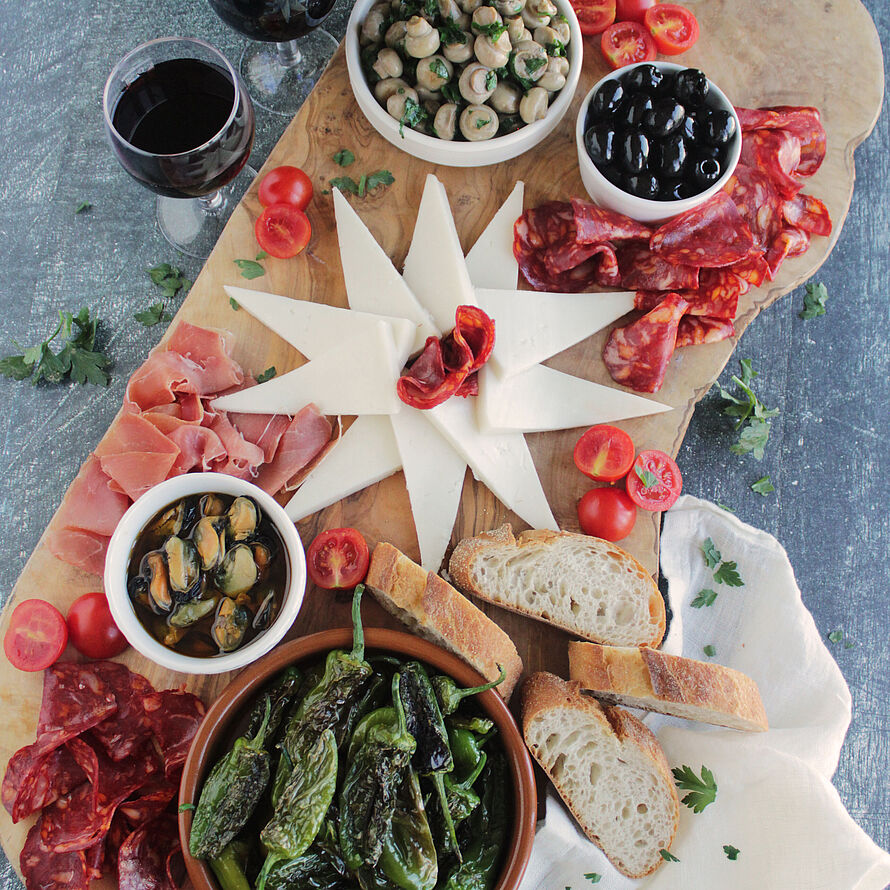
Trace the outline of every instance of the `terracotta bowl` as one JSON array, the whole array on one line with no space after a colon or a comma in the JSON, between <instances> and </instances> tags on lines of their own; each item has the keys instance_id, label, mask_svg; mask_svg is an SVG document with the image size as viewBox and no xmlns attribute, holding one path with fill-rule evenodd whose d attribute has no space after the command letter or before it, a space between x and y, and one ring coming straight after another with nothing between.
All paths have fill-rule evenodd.
<instances>
[{"instance_id":1,"label":"terracotta bowl","mask_svg":"<svg viewBox=\"0 0 890 890\"><path fill-rule=\"evenodd\" d=\"M352 628L340 628L314 634L280 646L267 656L245 669L225 690L209 709L193 741L184 769L180 790L180 804L196 804L201 785L208 770L233 742L240 720L248 711L257 692L273 677L290 665L317 661L333 648L352 648ZM496 691L489 690L474 697L480 708L497 726L506 752L514 793L514 820L502 872L494 890L516 890L526 869L534 838L537 812L535 783L531 759L514 718ZM391 653L417 659L452 677L461 685L467 687L483 684L485 679L455 656L435 645L406 633L369 627L365 632L365 645L368 652ZM215 877L207 864L188 855L188 841L192 819L192 810L180 810L179 829L187 871L196 890L219 890Z\"/></svg>"}]
</instances>

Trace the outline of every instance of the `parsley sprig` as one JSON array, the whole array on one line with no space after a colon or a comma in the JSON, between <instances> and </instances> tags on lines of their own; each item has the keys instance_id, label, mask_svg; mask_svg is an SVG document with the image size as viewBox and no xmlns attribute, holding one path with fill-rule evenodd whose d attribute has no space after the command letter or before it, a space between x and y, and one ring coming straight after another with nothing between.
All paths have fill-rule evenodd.
<instances>
[{"instance_id":1,"label":"parsley sprig","mask_svg":"<svg viewBox=\"0 0 890 890\"><path fill-rule=\"evenodd\" d=\"M358 182L351 177L346 176L333 178L329 181L331 186L337 188L342 192L347 192L361 198L377 187L385 187L392 184L395 180L393 175L390 171L383 169L367 174L362 174Z\"/></svg>"},{"instance_id":2,"label":"parsley sprig","mask_svg":"<svg viewBox=\"0 0 890 890\"><path fill-rule=\"evenodd\" d=\"M736 443L729 448L734 454L743 455L751 452L757 461L762 460L770 432L771 418L780 414L779 409L767 409L756 395L751 386L753 379L759 375L753 368L749 359L740 360L741 376L733 375L732 379L741 394L734 395L721 386L720 393L725 402L722 408L724 414L738 418L734 429L739 433Z\"/></svg>"},{"instance_id":3,"label":"parsley sprig","mask_svg":"<svg viewBox=\"0 0 890 890\"><path fill-rule=\"evenodd\" d=\"M721 553L716 547L712 539L708 536L702 544L702 553L706 566L713 571L713 578L716 583L732 587L739 587L744 585L737 568L737 562L724 560ZM716 600L718 592L710 588L703 588L692 600L691 607L696 608L710 607Z\"/></svg>"},{"instance_id":4,"label":"parsley sprig","mask_svg":"<svg viewBox=\"0 0 890 890\"><path fill-rule=\"evenodd\" d=\"M701 766L701 777L697 776L690 766L684 766L671 769L678 789L689 792L682 798L682 803L692 809L694 813L699 814L708 806L715 801L717 792L717 784L712 772L705 766Z\"/></svg>"},{"instance_id":5,"label":"parsley sprig","mask_svg":"<svg viewBox=\"0 0 890 890\"><path fill-rule=\"evenodd\" d=\"M192 281L185 277L180 269L168 263L161 263L147 270L150 279L161 291L162 300L134 314L134 318L146 327L150 327L172 320L172 314L167 311L167 301L179 295L181 291L186 291L191 287Z\"/></svg>"}]
</instances>

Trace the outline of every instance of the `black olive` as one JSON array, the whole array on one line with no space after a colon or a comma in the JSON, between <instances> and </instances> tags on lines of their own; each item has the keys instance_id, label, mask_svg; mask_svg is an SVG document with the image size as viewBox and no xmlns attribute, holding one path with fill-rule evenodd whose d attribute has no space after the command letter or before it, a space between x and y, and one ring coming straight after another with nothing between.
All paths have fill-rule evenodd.
<instances>
[{"instance_id":1,"label":"black olive","mask_svg":"<svg viewBox=\"0 0 890 890\"><path fill-rule=\"evenodd\" d=\"M723 172L723 167L718 161L712 158L705 157L697 162L694 167L693 172L694 181L699 185L701 189L705 189L709 187L719 180Z\"/></svg>"},{"instance_id":2,"label":"black olive","mask_svg":"<svg viewBox=\"0 0 890 890\"><path fill-rule=\"evenodd\" d=\"M685 167L687 156L687 147L681 133L675 133L650 145L650 159L649 163L650 169L662 178L674 179L682 175Z\"/></svg>"},{"instance_id":3,"label":"black olive","mask_svg":"<svg viewBox=\"0 0 890 890\"><path fill-rule=\"evenodd\" d=\"M588 125L595 122L608 117L615 113L625 98L625 91L619 80L613 79L605 82L592 97L589 104L588 117Z\"/></svg>"},{"instance_id":4,"label":"black olive","mask_svg":"<svg viewBox=\"0 0 890 890\"><path fill-rule=\"evenodd\" d=\"M647 133L650 137L659 138L667 136L679 128L685 119L685 108L674 99L668 98L656 102L651 110L647 111L644 117L643 124Z\"/></svg>"},{"instance_id":5,"label":"black olive","mask_svg":"<svg viewBox=\"0 0 890 890\"><path fill-rule=\"evenodd\" d=\"M652 110L653 106L651 98L642 94L629 97L618 112L618 120L623 124L632 127L639 127L642 123L647 113Z\"/></svg>"},{"instance_id":6,"label":"black olive","mask_svg":"<svg viewBox=\"0 0 890 890\"><path fill-rule=\"evenodd\" d=\"M647 199L655 199L659 193L659 181L653 176L646 173L627 175L623 180L623 186L624 190L635 196Z\"/></svg>"},{"instance_id":7,"label":"black olive","mask_svg":"<svg viewBox=\"0 0 890 890\"><path fill-rule=\"evenodd\" d=\"M616 164L612 164L612 165L600 167L599 170L608 181L619 188L623 188L623 174L621 170Z\"/></svg>"},{"instance_id":8,"label":"black olive","mask_svg":"<svg viewBox=\"0 0 890 890\"><path fill-rule=\"evenodd\" d=\"M724 151L724 147L698 143L693 153L697 161L706 157L712 158L718 161L723 161Z\"/></svg>"},{"instance_id":9,"label":"black olive","mask_svg":"<svg viewBox=\"0 0 890 890\"><path fill-rule=\"evenodd\" d=\"M679 130L688 142L693 143L699 142L702 129L697 116L695 112L687 112Z\"/></svg>"},{"instance_id":10,"label":"black olive","mask_svg":"<svg viewBox=\"0 0 890 890\"><path fill-rule=\"evenodd\" d=\"M649 153L649 146L647 138L641 132L631 131L625 134L619 150L619 162L624 171L630 174L643 172L647 164Z\"/></svg>"},{"instance_id":11,"label":"black olive","mask_svg":"<svg viewBox=\"0 0 890 890\"><path fill-rule=\"evenodd\" d=\"M659 200L670 201L682 200L691 197L698 192L698 189L690 183L684 180L663 180L658 198Z\"/></svg>"},{"instance_id":12,"label":"black olive","mask_svg":"<svg viewBox=\"0 0 890 890\"><path fill-rule=\"evenodd\" d=\"M646 64L637 66L624 75L623 80L626 89L632 93L643 93L651 96L659 92L664 80L664 74L653 65Z\"/></svg>"},{"instance_id":13,"label":"black olive","mask_svg":"<svg viewBox=\"0 0 890 890\"><path fill-rule=\"evenodd\" d=\"M691 107L699 107L705 104L709 94L709 82L702 71L692 68L688 68L676 73L674 80L674 93L680 102Z\"/></svg>"},{"instance_id":14,"label":"black olive","mask_svg":"<svg viewBox=\"0 0 890 890\"><path fill-rule=\"evenodd\" d=\"M705 130L705 141L717 145L726 145L736 133L736 120L730 112L720 109L710 109L707 115Z\"/></svg>"},{"instance_id":15,"label":"black olive","mask_svg":"<svg viewBox=\"0 0 890 890\"><path fill-rule=\"evenodd\" d=\"M612 126L607 123L599 123L589 128L585 133L584 139L588 154L595 165L604 166L612 163L615 156L616 134Z\"/></svg>"}]
</instances>

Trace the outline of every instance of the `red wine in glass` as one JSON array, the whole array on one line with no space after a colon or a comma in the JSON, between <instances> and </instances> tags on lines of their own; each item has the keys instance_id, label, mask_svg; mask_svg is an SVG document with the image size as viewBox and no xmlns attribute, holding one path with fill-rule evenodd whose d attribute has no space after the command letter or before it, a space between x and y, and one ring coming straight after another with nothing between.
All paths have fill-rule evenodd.
<instances>
[{"instance_id":1,"label":"red wine in glass","mask_svg":"<svg viewBox=\"0 0 890 890\"><path fill-rule=\"evenodd\" d=\"M233 29L254 40L277 43L288 42L304 36L322 24L334 7L336 0L309 0L303 4L285 0L210 0L211 5L219 17Z\"/></svg>"}]
</instances>

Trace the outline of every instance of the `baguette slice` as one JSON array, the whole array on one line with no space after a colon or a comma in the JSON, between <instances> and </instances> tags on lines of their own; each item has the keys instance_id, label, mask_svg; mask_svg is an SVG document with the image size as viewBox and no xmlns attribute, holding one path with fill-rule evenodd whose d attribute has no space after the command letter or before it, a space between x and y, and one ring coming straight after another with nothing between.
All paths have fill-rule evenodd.
<instances>
[{"instance_id":1,"label":"baguette slice","mask_svg":"<svg viewBox=\"0 0 890 890\"><path fill-rule=\"evenodd\" d=\"M657 739L639 720L620 708L609 708L582 693L579 684L565 681L549 673L537 673L528 678L523 688L522 716L525 742L591 841L600 847L616 868L629 877L640 878L654 871L664 861L659 851L669 849L677 829L679 817L679 800L667 761Z\"/></svg>"},{"instance_id":2,"label":"baguette slice","mask_svg":"<svg viewBox=\"0 0 890 890\"><path fill-rule=\"evenodd\" d=\"M656 650L605 646L583 642L569 642L570 678L608 704L618 704L745 731L764 731L768 729L768 722L756 683L746 675L728 667L667 654Z\"/></svg>"},{"instance_id":3,"label":"baguette slice","mask_svg":"<svg viewBox=\"0 0 890 890\"><path fill-rule=\"evenodd\" d=\"M420 636L442 646L457 655L473 667L489 682L498 678L500 664L506 672L506 680L494 688L508 701L522 673L523 666L515 646L507 634L471 602L438 575L426 571L388 543L379 543L374 549L365 583L384 608L407 625Z\"/></svg>"},{"instance_id":4,"label":"baguette slice","mask_svg":"<svg viewBox=\"0 0 890 890\"><path fill-rule=\"evenodd\" d=\"M616 645L657 646L663 638L666 622L664 601L653 579L634 558L613 543L585 535L545 530L524 531L515 539L510 524L459 542L452 555L448 569L458 587L474 596L551 624L589 640Z\"/></svg>"}]
</instances>

